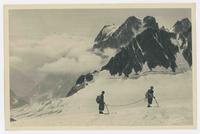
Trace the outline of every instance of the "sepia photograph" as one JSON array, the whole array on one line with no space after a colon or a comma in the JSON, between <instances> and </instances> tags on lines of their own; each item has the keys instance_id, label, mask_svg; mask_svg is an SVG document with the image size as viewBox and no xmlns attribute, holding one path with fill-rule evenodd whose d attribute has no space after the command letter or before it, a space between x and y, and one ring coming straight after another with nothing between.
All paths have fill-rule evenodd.
<instances>
[{"instance_id":1,"label":"sepia photograph","mask_svg":"<svg viewBox=\"0 0 200 134\"><path fill-rule=\"evenodd\" d=\"M38 130L43 129L50 130L54 129L58 130L67 129L111 129L164 128L196 128L196 61L194 56L196 51L195 36L195 4L110 4L100 5L95 5L8 5L4 6L5 32L5 107L6 128L10 130Z\"/></svg>"}]
</instances>

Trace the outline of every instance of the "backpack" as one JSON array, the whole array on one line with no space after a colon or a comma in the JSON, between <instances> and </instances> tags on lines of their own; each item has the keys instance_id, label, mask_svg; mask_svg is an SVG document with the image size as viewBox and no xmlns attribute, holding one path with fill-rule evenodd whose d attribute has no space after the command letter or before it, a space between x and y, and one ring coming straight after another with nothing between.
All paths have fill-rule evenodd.
<instances>
[{"instance_id":1,"label":"backpack","mask_svg":"<svg viewBox=\"0 0 200 134\"><path fill-rule=\"evenodd\" d=\"M96 97L96 102L99 104L101 100L101 96L100 95Z\"/></svg>"}]
</instances>

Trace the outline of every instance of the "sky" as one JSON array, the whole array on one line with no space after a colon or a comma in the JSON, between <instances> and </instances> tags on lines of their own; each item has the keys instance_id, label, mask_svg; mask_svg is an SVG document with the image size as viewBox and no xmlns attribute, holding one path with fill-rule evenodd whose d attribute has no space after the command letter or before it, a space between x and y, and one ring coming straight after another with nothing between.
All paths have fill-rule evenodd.
<instances>
[{"instance_id":1,"label":"sky","mask_svg":"<svg viewBox=\"0 0 200 134\"><path fill-rule=\"evenodd\" d=\"M85 9L79 9L74 10L70 9L52 9L47 9L43 10L40 9L36 10L10 10L9 14L10 23L9 21L10 30L10 40L27 39L41 39L49 35L54 34L61 34L66 33L70 35L86 36L90 36L95 37L103 26L107 24L114 24L119 25L123 23L129 16L135 16L141 19L146 16L154 16L160 24L164 24L166 28L171 28L176 21L186 17L191 19L190 14L190 10L186 9L122 9L124 10L116 9L89 9L91 10Z\"/></svg>"},{"instance_id":2,"label":"sky","mask_svg":"<svg viewBox=\"0 0 200 134\"><path fill-rule=\"evenodd\" d=\"M160 28L163 24L167 28L171 28L177 20L180 20L187 17L191 20L191 13L190 9L166 9L161 9L88 9L57 9L13 10L9 10L9 28L10 50L10 64L11 68L14 68L35 79L39 78L41 74L45 75L51 73L61 74L66 73L75 73L86 72L100 65L101 61L101 58L88 51L93 46L95 38L104 25L113 24L119 26L130 16L135 16L141 19L146 16L154 16L159 24ZM113 50L106 50L108 56L113 54Z\"/></svg>"}]
</instances>

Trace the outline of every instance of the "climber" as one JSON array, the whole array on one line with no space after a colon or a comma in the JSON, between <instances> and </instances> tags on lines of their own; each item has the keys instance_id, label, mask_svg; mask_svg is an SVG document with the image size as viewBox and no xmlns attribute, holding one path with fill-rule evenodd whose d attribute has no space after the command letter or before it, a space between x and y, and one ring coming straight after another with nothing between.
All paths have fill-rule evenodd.
<instances>
[{"instance_id":1,"label":"climber","mask_svg":"<svg viewBox=\"0 0 200 134\"><path fill-rule=\"evenodd\" d=\"M103 114L105 104L104 100L104 96L105 92L103 90L100 96L97 96L96 100L99 105L99 114Z\"/></svg>"},{"instance_id":2,"label":"climber","mask_svg":"<svg viewBox=\"0 0 200 134\"><path fill-rule=\"evenodd\" d=\"M154 91L153 92L154 87L152 85L149 90L148 88L148 90L145 95L145 97L148 101L148 103L147 107L151 107L151 105L154 98L155 100Z\"/></svg>"}]
</instances>

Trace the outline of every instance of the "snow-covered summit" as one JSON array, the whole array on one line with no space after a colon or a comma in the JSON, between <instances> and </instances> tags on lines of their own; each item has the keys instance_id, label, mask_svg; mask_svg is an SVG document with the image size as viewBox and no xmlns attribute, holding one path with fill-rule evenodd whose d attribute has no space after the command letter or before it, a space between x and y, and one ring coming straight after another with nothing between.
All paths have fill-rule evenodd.
<instances>
[{"instance_id":1,"label":"snow-covered summit","mask_svg":"<svg viewBox=\"0 0 200 134\"><path fill-rule=\"evenodd\" d=\"M118 27L114 24L112 25L105 25L99 33L95 39L96 44L97 43L101 41L106 41L111 35L112 37L112 35L115 31L117 28Z\"/></svg>"}]
</instances>

